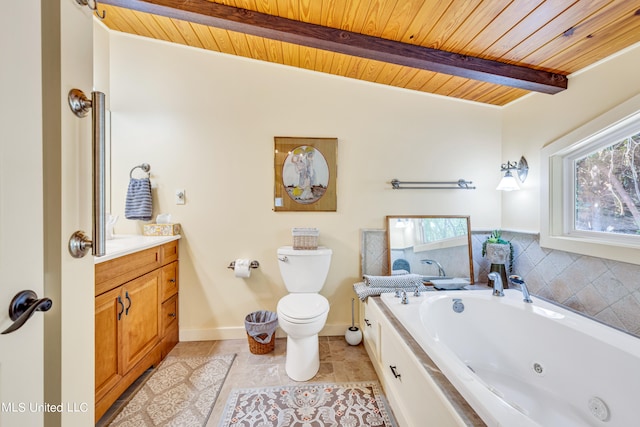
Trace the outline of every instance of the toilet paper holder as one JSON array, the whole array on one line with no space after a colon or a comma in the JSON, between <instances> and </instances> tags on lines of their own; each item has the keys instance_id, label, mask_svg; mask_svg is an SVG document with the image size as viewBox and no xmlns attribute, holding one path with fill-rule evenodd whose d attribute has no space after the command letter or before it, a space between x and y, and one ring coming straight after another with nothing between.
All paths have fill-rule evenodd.
<instances>
[{"instance_id":1,"label":"toilet paper holder","mask_svg":"<svg viewBox=\"0 0 640 427\"><path fill-rule=\"evenodd\" d=\"M257 260L253 260L250 264L250 268L255 269L259 267L259 263ZM235 269L235 262L237 261L233 260L235 261L231 261L227 268L231 269Z\"/></svg>"}]
</instances>

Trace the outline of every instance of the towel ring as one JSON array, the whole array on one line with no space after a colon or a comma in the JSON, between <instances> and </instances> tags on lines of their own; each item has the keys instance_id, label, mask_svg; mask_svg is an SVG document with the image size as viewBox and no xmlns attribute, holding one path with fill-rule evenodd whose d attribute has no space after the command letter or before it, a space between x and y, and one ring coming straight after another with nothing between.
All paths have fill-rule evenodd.
<instances>
[{"instance_id":1,"label":"towel ring","mask_svg":"<svg viewBox=\"0 0 640 427\"><path fill-rule=\"evenodd\" d=\"M150 165L146 163L143 163L143 164L133 167L130 172L130 179L134 178L133 177L132 175L135 169L139 168L143 170L143 171L147 173L147 177L149 177Z\"/></svg>"}]
</instances>

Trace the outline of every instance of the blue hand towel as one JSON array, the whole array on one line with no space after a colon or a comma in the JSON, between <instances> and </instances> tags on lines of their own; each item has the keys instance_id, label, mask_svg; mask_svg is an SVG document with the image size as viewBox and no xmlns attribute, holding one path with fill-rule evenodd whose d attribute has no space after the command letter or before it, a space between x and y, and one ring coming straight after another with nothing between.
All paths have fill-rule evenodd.
<instances>
[{"instance_id":1,"label":"blue hand towel","mask_svg":"<svg viewBox=\"0 0 640 427\"><path fill-rule=\"evenodd\" d=\"M152 217L152 202L151 183L149 178L135 179L137 178L131 178L129 183L126 200L125 211L125 218L133 220L142 220L149 221Z\"/></svg>"}]
</instances>

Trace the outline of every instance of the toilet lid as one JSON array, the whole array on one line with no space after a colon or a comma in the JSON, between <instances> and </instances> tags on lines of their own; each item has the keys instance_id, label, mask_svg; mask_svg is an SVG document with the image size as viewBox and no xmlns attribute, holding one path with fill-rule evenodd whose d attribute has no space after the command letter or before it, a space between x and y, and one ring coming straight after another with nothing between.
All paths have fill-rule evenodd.
<instances>
[{"instance_id":1,"label":"toilet lid","mask_svg":"<svg viewBox=\"0 0 640 427\"><path fill-rule=\"evenodd\" d=\"M281 315L285 316L293 321L298 320L302 320L314 318L322 315L329 310L329 302L325 297L319 294L311 293L301 293L297 294L290 294L279 300L277 310Z\"/></svg>"}]
</instances>

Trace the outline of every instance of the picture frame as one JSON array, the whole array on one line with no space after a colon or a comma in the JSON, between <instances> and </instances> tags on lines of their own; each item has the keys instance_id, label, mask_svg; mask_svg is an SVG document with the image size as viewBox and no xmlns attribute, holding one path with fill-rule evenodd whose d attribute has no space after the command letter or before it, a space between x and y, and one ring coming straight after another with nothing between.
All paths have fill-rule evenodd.
<instances>
[{"instance_id":1,"label":"picture frame","mask_svg":"<svg viewBox=\"0 0 640 427\"><path fill-rule=\"evenodd\" d=\"M316 211L335 212L337 208L337 192L336 188L337 168L337 138L293 137L274 137L274 211Z\"/></svg>"}]
</instances>

